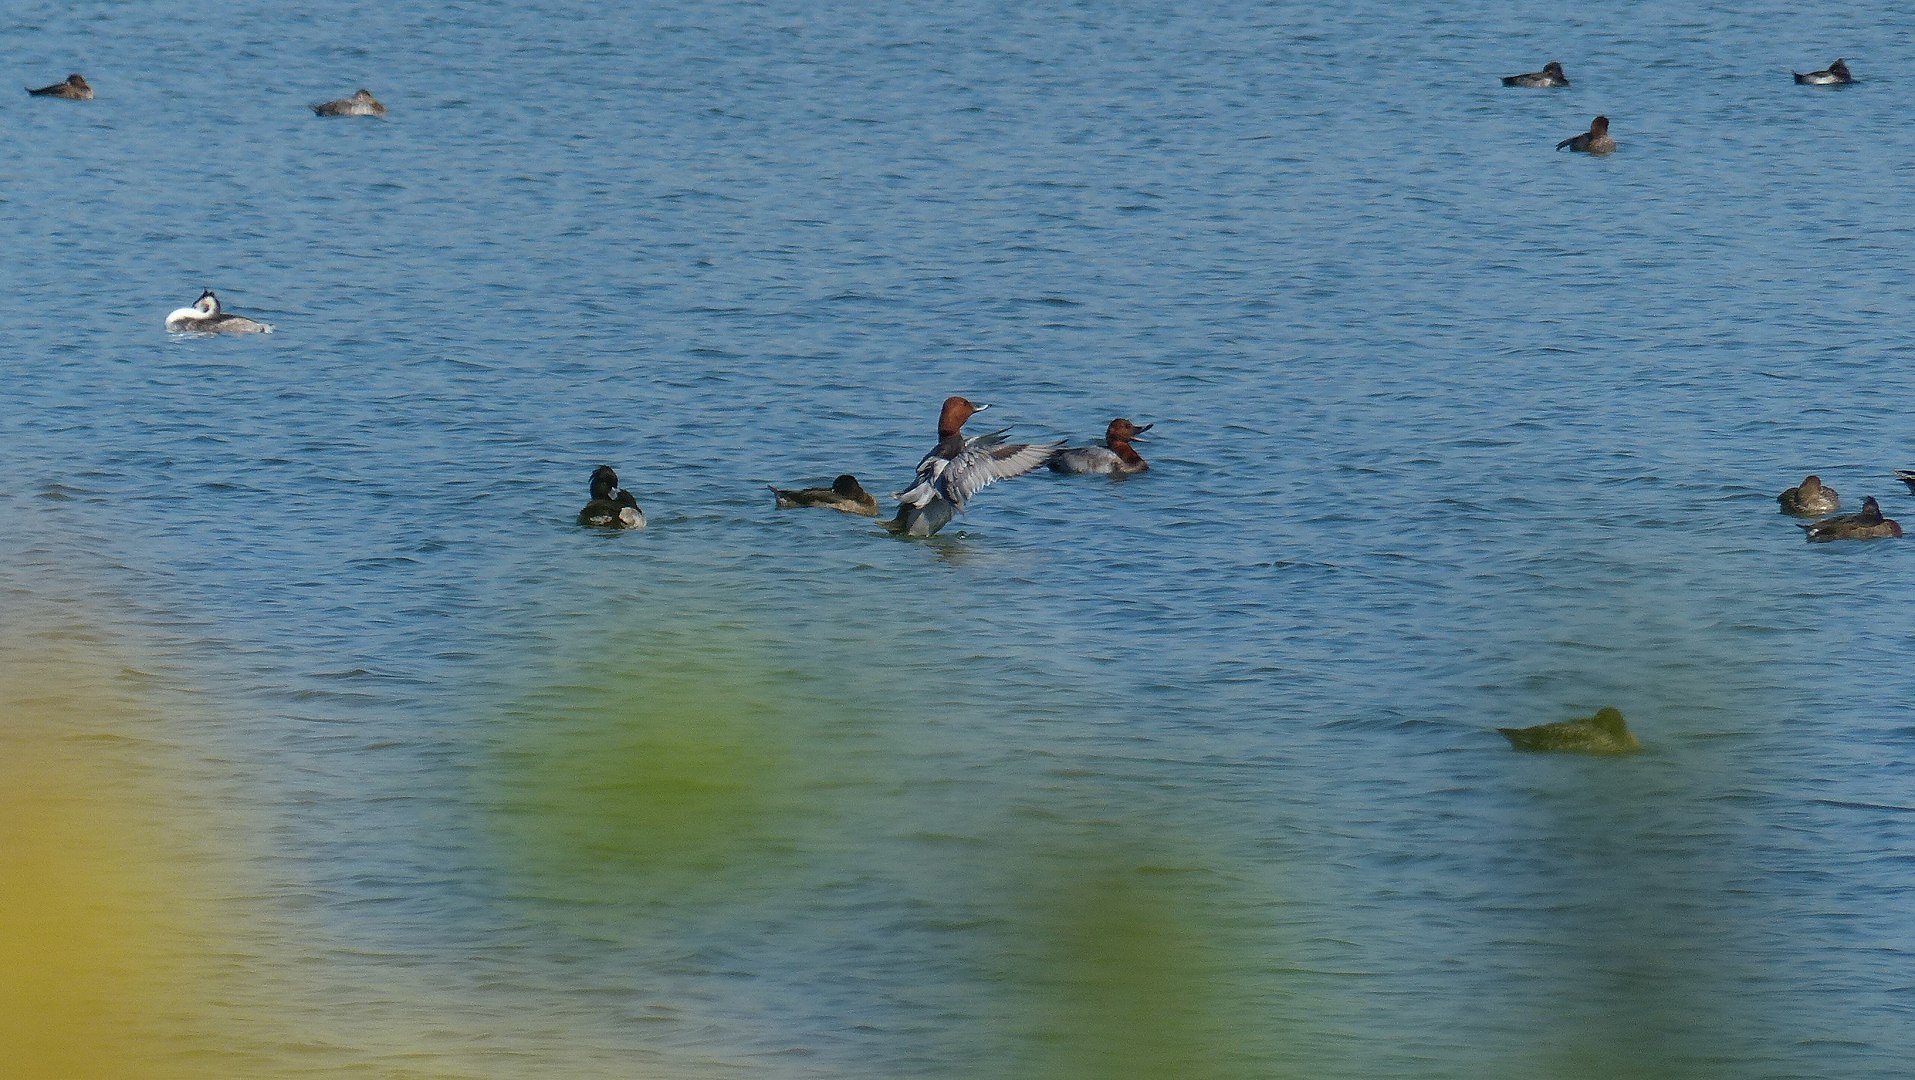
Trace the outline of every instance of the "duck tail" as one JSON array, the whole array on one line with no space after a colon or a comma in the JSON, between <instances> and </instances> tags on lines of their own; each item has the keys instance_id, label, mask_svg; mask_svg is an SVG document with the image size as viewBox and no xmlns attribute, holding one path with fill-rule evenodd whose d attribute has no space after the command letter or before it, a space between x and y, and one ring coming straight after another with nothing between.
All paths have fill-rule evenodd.
<instances>
[{"instance_id":1,"label":"duck tail","mask_svg":"<svg viewBox=\"0 0 1915 1080\"><path fill-rule=\"evenodd\" d=\"M1555 149L1559 151L1572 145L1574 141L1574 137L1559 142L1556 146Z\"/></svg>"},{"instance_id":2,"label":"duck tail","mask_svg":"<svg viewBox=\"0 0 1915 1080\"><path fill-rule=\"evenodd\" d=\"M1796 84L1803 84L1809 81L1807 77L1800 73L1792 73L1793 77Z\"/></svg>"},{"instance_id":3,"label":"duck tail","mask_svg":"<svg viewBox=\"0 0 1915 1080\"><path fill-rule=\"evenodd\" d=\"M1897 470L1894 477L1909 486L1912 493L1915 493L1915 471L1905 470Z\"/></svg>"}]
</instances>

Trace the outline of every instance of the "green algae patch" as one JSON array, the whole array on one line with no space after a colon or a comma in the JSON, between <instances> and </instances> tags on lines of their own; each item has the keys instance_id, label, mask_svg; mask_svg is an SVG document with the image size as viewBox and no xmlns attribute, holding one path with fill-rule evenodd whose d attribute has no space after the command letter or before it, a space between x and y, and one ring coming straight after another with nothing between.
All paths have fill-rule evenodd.
<instances>
[{"instance_id":1,"label":"green algae patch","mask_svg":"<svg viewBox=\"0 0 1915 1080\"><path fill-rule=\"evenodd\" d=\"M820 741L831 707L813 679L776 659L774 647L737 628L707 625L622 635L527 693L502 719L506 730L480 769L481 797L510 893L564 902L709 899L751 891L801 863L802 834L832 813L830 740Z\"/></svg>"},{"instance_id":2,"label":"green algae patch","mask_svg":"<svg viewBox=\"0 0 1915 1080\"><path fill-rule=\"evenodd\" d=\"M1249 957L1276 958L1288 951L1265 927L1250 927L1234 916L1244 901L1217 854L1160 829L1108 822L1101 829L1024 829L1011 848L998 884L1010 894L999 936L998 1005L1008 1010L983 1041L1002 1049L988 1068L991 1075L1080 1080L1118 1076L1170 1076L1199 1080L1270 1080L1315 1074L1288 1045L1284 1015L1312 996L1302 976L1285 976L1276 988L1265 964L1247 962Z\"/></svg>"}]
</instances>

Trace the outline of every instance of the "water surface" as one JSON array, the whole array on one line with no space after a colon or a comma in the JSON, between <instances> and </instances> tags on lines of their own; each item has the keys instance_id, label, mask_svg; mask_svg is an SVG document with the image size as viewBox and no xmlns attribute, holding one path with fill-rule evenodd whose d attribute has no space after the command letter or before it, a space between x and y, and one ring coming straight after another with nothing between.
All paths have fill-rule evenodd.
<instances>
[{"instance_id":1,"label":"water surface","mask_svg":"<svg viewBox=\"0 0 1915 1080\"><path fill-rule=\"evenodd\" d=\"M201 923L182 932L219 987L161 1049L190 1074L337 1076L1068 1076L1899 1075L1915 1035L1905 1001L1912 613L1902 544L1806 546L1773 497L1813 470L1854 503L1915 514L1889 472L1904 465L1912 142L1898 72L1915 20L1866 11L1468 5L1422 16L1387 5L1298 6L689 4L622 13L559 2L337 6L315 14L156 0L88 9L29 3L0 22L16 80L38 86L80 69L99 98L0 105L8 342L0 433L0 576L11 706L78 760L132 770L139 783L81 777L75 797L194 832ZM774 510L765 488L854 473L878 493L904 487L948 393L991 402L1019 437L1093 439L1114 415L1152 424L1149 474L1119 483L1038 475L993 488L933 542L896 542L860 518ZM1617 705L1649 749L1623 762L1514 756L1491 729L1586 714ZM652 521L642 534L590 535L571 523L597 463L615 464ZM167 336L160 320L206 287L277 333L229 340ZM367 86L391 108L389 120L315 119L306 107ZM1602 160L1549 150L1602 112L1622 149ZM1541 93L1497 83L1554 58L1575 86ZM1833 93L1790 82L1841 55L1862 82Z\"/></svg>"}]
</instances>

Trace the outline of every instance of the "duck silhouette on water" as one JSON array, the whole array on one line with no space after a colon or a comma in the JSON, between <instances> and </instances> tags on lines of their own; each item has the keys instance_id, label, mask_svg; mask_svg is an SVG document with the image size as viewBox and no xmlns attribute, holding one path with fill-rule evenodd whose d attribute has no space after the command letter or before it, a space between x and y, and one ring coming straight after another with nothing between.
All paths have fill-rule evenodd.
<instances>
[{"instance_id":1,"label":"duck silhouette on water","mask_svg":"<svg viewBox=\"0 0 1915 1080\"><path fill-rule=\"evenodd\" d=\"M1799 486L1788 488L1777 497L1781 512L1798 516L1815 516L1832 513L1840 508L1839 495L1835 490L1824 485L1816 475L1811 474L1805 477Z\"/></svg>"},{"instance_id":2,"label":"duck silhouette on water","mask_svg":"<svg viewBox=\"0 0 1915 1080\"><path fill-rule=\"evenodd\" d=\"M1799 85L1847 85L1853 82L1850 71L1844 60L1839 58L1826 69L1805 74L1792 72L1795 83Z\"/></svg>"},{"instance_id":3,"label":"duck silhouette on water","mask_svg":"<svg viewBox=\"0 0 1915 1080\"><path fill-rule=\"evenodd\" d=\"M71 100L92 100L94 96L93 90L81 74L73 73L63 82L40 88L27 88L27 92L32 96L49 97Z\"/></svg>"},{"instance_id":4,"label":"duck silhouette on water","mask_svg":"<svg viewBox=\"0 0 1915 1080\"><path fill-rule=\"evenodd\" d=\"M1829 542L1839 540L1861 540L1885 538L1900 538L1904 532L1896 521L1884 517L1876 499L1871 496L1866 498L1860 511L1856 513L1831 517L1816 522L1800 524L1806 531L1806 539L1810 542Z\"/></svg>"},{"instance_id":5,"label":"duck silhouette on water","mask_svg":"<svg viewBox=\"0 0 1915 1080\"><path fill-rule=\"evenodd\" d=\"M364 116L385 117L387 108L373 96L368 90L361 88L348 98L331 101L311 106L317 116Z\"/></svg>"},{"instance_id":6,"label":"duck silhouette on water","mask_svg":"<svg viewBox=\"0 0 1915 1080\"><path fill-rule=\"evenodd\" d=\"M1508 87L1539 88L1566 87L1570 84L1560 63L1552 60L1541 71L1505 77L1501 81L1503 86Z\"/></svg>"},{"instance_id":7,"label":"duck silhouette on water","mask_svg":"<svg viewBox=\"0 0 1915 1080\"><path fill-rule=\"evenodd\" d=\"M1625 754L1642 750L1640 742L1628 729L1621 713L1613 707L1604 707L1591 717L1521 728L1502 728L1496 729L1518 750L1544 752L1565 752L1595 754Z\"/></svg>"},{"instance_id":8,"label":"duck silhouette on water","mask_svg":"<svg viewBox=\"0 0 1915 1080\"><path fill-rule=\"evenodd\" d=\"M589 481L591 499L578 514L578 523L583 526L619 529L642 529L646 527L645 518L633 495L619 486L619 477L610 465L599 465L592 473Z\"/></svg>"},{"instance_id":9,"label":"duck silhouette on water","mask_svg":"<svg viewBox=\"0 0 1915 1080\"><path fill-rule=\"evenodd\" d=\"M990 407L957 396L948 397L941 407L938 426L939 442L918 464L915 485L897 494L900 504L896 518L883 524L888 531L902 536L929 537L943 528L979 490L998 481L1021 476L1045 464L1058 449L1060 444L1009 444L1005 438L1008 428L967 439L961 433L962 426L974 415Z\"/></svg>"},{"instance_id":10,"label":"duck silhouette on water","mask_svg":"<svg viewBox=\"0 0 1915 1080\"><path fill-rule=\"evenodd\" d=\"M1614 152L1617 145L1608 133L1610 124L1609 119L1605 116L1597 116L1592 122L1587 132L1573 136L1558 143L1555 148L1559 151L1567 147L1573 152L1582 152L1594 155L1602 155Z\"/></svg>"},{"instance_id":11,"label":"duck silhouette on water","mask_svg":"<svg viewBox=\"0 0 1915 1080\"><path fill-rule=\"evenodd\" d=\"M876 516L878 509L877 499L866 491L852 474L842 474L835 479L830 488L779 489L768 484L774 495L778 509L818 507L864 516Z\"/></svg>"}]
</instances>

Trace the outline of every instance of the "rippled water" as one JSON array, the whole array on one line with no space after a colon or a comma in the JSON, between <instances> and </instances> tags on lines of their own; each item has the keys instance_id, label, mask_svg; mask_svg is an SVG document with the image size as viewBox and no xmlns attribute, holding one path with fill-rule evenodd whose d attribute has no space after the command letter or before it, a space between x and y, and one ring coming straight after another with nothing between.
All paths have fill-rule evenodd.
<instances>
[{"instance_id":1,"label":"rippled water","mask_svg":"<svg viewBox=\"0 0 1915 1080\"><path fill-rule=\"evenodd\" d=\"M1914 142L1900 89L1915 20L1863 10L1468 5L1422 16L1393 6L921 5L695 4L628 12L567 3L336 5L322 14L157 0L85 10L31 3L3 19L16 83L87 74L95 102L4 99L0 556L11 708L90 735L61 745L165 781L81 786L140 820L198 822L192 868L218 928L174 947L210 955L220 987L168 1050L196 1076L1900 1076L1909 1045L1911 640L1903 544L1806 546L1773 497L1807 473L1915 517L1889 471L1904 466ZM903 487L948 393L989 401L1019 436L1091 440L1114 415L1151 423L1150 474L1123 482L1039 475L993 488L932 542L894 541L860 518L774 510L764 487L856 473L876 492ZM1491 729L1585 714L1617 705L1649 748L1628 761L1514 756ZM652 521L644 533L592 535L571 523L597 463L615 463ZM169 337L160 320L206 287L277 333L225 340ZM305 107L368 86L391 108L388 121L316 120ZM1601 112L1622 148L1606 159L1550 151ZM1496 83L1554 58L1576 85L1526 93ZM1862 82L1836 92L1791 85L1840 54Z\"/></svg>"}]
</instances>

